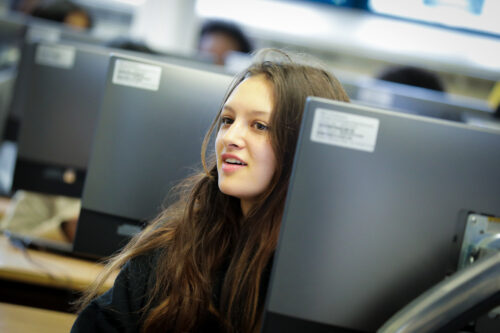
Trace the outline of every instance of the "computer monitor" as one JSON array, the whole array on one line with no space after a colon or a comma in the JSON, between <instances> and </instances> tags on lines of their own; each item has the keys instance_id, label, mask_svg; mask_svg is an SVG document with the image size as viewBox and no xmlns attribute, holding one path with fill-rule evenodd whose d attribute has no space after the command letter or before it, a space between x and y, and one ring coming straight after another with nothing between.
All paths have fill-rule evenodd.
<instances>
[{"instance_id":1,"label":"computer monitor","mask_svg":"<svg viewBox=\"0 0 500 333\"><path fill-rule=\"evenodd\" d=\"M494 124L499 122L493 118L494 111L485 101L481 100L438 91L391 82L374 79L355 79L346 77L341 80L347 93L355 103L382 108L386 108L408 113L430 117L462 122L470 122L478 120L485 124L488 123Z\"/></svg>"},{"instance_id":2,"label":"computer monitor","mask_svg":"<svg viewBox=\"0 0 500 333\"><path fill-rule=\"evenodd\" d=\"M500 217L500 154L500 131L469 126L464 124L317 98L309 98L306 103L276 252L266 302L262 332L374 332L395 313L420 294L456 270L467 212L473 212Z\"/></svg>"},{"instance_id":3,"label":"computer monitor","mask_svg":"<svg viewBox=\"0 0 500 333\"><path fill-rule=\"evenodd\" d=\"M30 45L33 43L78 43L99 46L104 44L104 40L87 32L75 30L65 26L57 22L53 22L14 12L10 12L8 16L0 17L0 31L5 28L5 31L0 32L0 38L7 36L10 42L14 40L19 51L17 58L17 72L15 75L15 87L13 91L7 118L4 122L0 122L0 126L4 132L3 140L17 142L20 123L22 121L24 105L26 100L27 86L31 69L29 68L30 62L26 60L31 58L33 49Z\"/></svg>"},{"instance_id":4,"label":"computer monitor","mask_svg":"<svg viewBox=\"0 0 500 333\"><path fill-rule=\"evenodd\" d=\"M171 187L200 166L200 150L204 135L222 105L223 98L232 79L228 74L194 67L153 61L134 57L112 56L109 71L82 199L82 205L73 248L74 252L99 258L112 254L119 249L148 221L155 217L160 211Z\"/></svg>"},{"instance_id":5,"label":"computer monitor","mask_svg":"<svg viewBox=\"0 0 500 333\"><path fill-rule=\"evenodd\" d=\"M54 194L75 197L81 197L84 179L103 90L105 84L110 54L108 49L79 44L28 43L22 60L28 62L20 65L29 69L26 76L24 97L16 160L13 179L12 190L22 189L50 194Z\"/></svg>"}]
</instances>

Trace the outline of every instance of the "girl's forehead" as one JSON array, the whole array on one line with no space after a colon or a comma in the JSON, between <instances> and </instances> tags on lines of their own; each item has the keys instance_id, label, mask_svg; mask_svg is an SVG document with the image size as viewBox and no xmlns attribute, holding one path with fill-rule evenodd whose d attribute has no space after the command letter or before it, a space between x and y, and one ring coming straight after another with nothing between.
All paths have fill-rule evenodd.
<instances>
[{"instance_id":1,"label":"girl's forehead","mask_svg":"<svg viewBox=\"0 0 500 333\"><path fill-rule=\"evenodd\" d=\"M257 102L266 100L266 102L273 100L274 91L273 86L270 82L263 74L249 77L240 82L233 90L226 100L225 104L231 104L234 100L238 101L242 100L250 103L253 101Z\"/></svg>"}]
</instances>

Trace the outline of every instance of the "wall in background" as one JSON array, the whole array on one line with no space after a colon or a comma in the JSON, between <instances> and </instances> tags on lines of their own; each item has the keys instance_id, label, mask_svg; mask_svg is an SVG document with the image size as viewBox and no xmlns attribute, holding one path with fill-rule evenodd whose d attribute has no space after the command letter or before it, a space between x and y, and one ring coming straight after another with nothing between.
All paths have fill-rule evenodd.
<instances>
[{"instance_id":1,"label":"wall in background","mask_svg":"<svg viewBox=\"0 0 500 333\"><path fill-rule=\"evenodd\" d=\"M387 64L410 64L441 73L451 92L479 98L486 98L494 82L500 79L500 38L467 33L378 16L355 10L335 7L324 4L298 1L256 0L252 1L230 0L197 0L196 11L200 17L230 19L238 22L259 46L280 46L303 50L318 55L337 68L365 75L372 76Z\"/></svg>"},{"instance_id":2,"label":"wall in background","mask_svg":"<svg viewBox=\"0 0 500 333\"><path fill-rule=\"evenodd\" d=\"M198 19L195 13L195 0L146 0L142 5L138 6L135 12L131 28L131 34L134 38L138 38L142 39L152 47L161 51L179 53L192 53L194 48L196 35L199 24Z\"/></svg>"}]
</instances>

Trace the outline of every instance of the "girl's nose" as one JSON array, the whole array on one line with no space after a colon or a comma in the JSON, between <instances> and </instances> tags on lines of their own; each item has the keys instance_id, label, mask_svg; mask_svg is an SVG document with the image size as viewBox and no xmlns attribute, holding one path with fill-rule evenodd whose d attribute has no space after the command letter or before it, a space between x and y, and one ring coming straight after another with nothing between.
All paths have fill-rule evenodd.
<instances>
[{"instance_id":1,"label":"girl's nose","mask_svg":"<svg viewBox=\"0 0 500 333\"><path fill-rule=\"evenodd\" d=\"M246 134L246 130L243 125L239 122L235 121L225 132L223 136L223 138L225 145L229 146L240 147L240 148L244 146L245 145L245 141L244 139Z\"/></svg>"}]
</instances>

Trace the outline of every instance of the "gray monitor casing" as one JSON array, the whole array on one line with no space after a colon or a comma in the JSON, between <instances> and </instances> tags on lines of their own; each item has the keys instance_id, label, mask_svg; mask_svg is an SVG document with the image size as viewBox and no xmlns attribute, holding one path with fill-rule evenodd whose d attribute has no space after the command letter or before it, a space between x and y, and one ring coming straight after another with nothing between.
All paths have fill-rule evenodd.
<instances>
[{"instance_id":1,"label":"gray monitor casing","mask_svg":"<svg viewBox=\"0 0 500 333\"><path fill-rule=\"evenodd\" d=\"M152 219L161 211L171 187L200 168L201 144L205 134L220 108L225 94L233 77L215 70L209 65L205 71L201 65L191 66L153 61L143 58L112 56L108 77L82 199L82 206L74 250L93 254L97 257L108 255L120 248L137 229L139 225ZM115 64L119 59L161 68L158 90L150 90L113 83Z\"/></svg>"},{"instance_id":2,"label":"gray monitor casing","mask_svg":"<svg viewBox=\"0 0 500 333\"><path fill-rule=\"evenodd\" d=\"M34 43L30 45L36 50L39 46L60 47L67 47L74 50L75 54L74 64L69 68L63 68L37 63L36 56L36 51L32 53L28 92L25 111L20 134L18 152L19 156L51 163L73 166L79 168L86 168L90 151L92 135L94 131L109 61L109 51L105 49L61 44Z\"/></svg>"},{"instance_id":3,"label":"gray monitor casing","mask_svg":"<svg viewBox=\"0 0 500 333\"><path fill-rule=\"evenodd\" d=\"M290 332L375 331L392 315L424 291L455 271L466 213L473 212L500 216L500 132L447 121L310 97L306 104L293 169L266 305L263 332ZM347 142L360 133L357 129L366 126L354 119L353 115L378 121L378 130L372 151L349 148L337 144L347 137ZM332 110L346 117L343 121L323 124L328 144L312 141L313 120L321 108L329 115Z\"/></svg>"},{"instance_id":4,"label":"gray monitor casing","mask_svg":"<svg viewBox=\"0 0 500 333\"><path fill-rule=\"evenodd\" d=\"M15 87L9 110L9 116L6 124L1 123L2 127L8 127L8 140L17 142L18 130L19 125L22 121L24 107L27 96L27 87L31 70L30 65L25 59L33 56L29 53L35 50L28 44L37 43L75 43L87 45L92 45L98 47L104 45L105 40L97 37L85 31L81 31L73 29L61 23L39 18L13 11L10 11L8 16L0 18L0 31L0 37L5 37L9 40L13 40L19 49L20 56L17 62L17 73L15 83Z\"/></svg>"},{"instance_id":5,"label":"gray monitor casing","mask_svg":"<svg viewBox=\"0 0 500 333\"><path fill-rule=\"evenodd\" d=\"M19 134L17 156L12 189L24 189L47 193L80 197L83 189L83 183L102 94L105 82L109 60L109 49L81 44L59 43L26 43L21 66L30 71L26 73L22 109L22 119ZM64 182L63 173L71 168L77 176L74 183Z\"/></svg>"}]
</instances>

